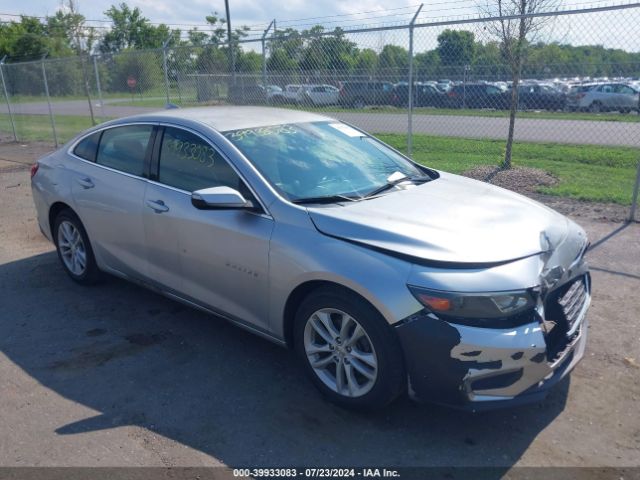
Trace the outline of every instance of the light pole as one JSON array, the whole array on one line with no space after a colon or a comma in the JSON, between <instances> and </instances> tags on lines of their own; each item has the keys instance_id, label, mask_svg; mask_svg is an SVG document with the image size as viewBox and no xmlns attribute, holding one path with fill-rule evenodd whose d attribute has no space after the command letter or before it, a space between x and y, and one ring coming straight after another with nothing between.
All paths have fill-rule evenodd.
<instances>
[{"instance_id":1,"label":"light pole","mask_svg":"<svg viewBox=\"0 0 640 480\"><path fill-rule=\"evenodd\" d=\"M230 17L229 0L225 0L226 17L227 23L228 44L228 48L229 62L231 70L233 82L235 86L235 57L232 40L232 33Z\"/></svg>"}]
</instances>

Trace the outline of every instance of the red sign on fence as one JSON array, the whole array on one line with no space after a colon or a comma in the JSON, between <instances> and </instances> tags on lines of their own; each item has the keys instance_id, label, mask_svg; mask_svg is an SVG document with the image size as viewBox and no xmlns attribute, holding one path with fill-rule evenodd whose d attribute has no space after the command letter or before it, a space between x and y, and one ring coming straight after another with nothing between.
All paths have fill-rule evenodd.
<instances>
[{"instance_id":1,"label":"red sign on fence","mask_svg":"<svg viewBox=\"0 0 640 480\"><path fill-rule=\"evenodd\" d=\"M136 77L130 76L127 79L127 84L130 89L134 89L137 83Z\"/></svg>"}]
</instances>

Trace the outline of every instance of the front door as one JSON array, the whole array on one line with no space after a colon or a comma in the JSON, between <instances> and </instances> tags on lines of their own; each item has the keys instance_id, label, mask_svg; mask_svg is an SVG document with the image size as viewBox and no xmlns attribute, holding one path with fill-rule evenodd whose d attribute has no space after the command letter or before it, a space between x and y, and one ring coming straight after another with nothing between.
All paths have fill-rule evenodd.
<instances>
[{"instance_id":1,"label":"front door","mask_svg":"<svg viewBox=\"0 0 640 480\"><path fill-rule=\"evenodd\" d=\"M210 144L197 134L180 128L166 126L163 133L158 154L157 178L150 183L145 200L144 220L149 250L149 269L158 281L191 300L264 330L268 330L268 289L269 243L274 221L264 214L240 210L200 210L191 204L191 192L213 186L229 186L256 202L248 188L223 156Z\"/></svg>"}]
</instances>

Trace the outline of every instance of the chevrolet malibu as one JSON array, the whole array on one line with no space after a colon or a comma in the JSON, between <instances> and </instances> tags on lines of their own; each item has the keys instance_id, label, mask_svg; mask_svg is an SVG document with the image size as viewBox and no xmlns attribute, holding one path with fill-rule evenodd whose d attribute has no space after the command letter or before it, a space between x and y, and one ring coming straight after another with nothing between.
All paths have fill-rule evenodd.
<instances>
[{"instance_id":1,"label":"chevrolet malibu","mask_svg":"<svg viewBox=\"0 0 640 480\"><path fill-rule=\"evenodd\" d=\"M116 120L86 131L32 167L32 189L41 231L55 244L61 264L73 281L91 285L107 274L134 281L178 301L219 316L279 344L295 349L311 381L329 400L350 408L381 408L404 392L417 399L476 410L538 401L575 366L584 354L587 332L586 312L590 301L590 278L584 256L587 246L586 234L578 225L543 205L506 190L420 165L355 127L317 114L263 107L217 107L165 111Z\"/></svg>"}]
</instances>

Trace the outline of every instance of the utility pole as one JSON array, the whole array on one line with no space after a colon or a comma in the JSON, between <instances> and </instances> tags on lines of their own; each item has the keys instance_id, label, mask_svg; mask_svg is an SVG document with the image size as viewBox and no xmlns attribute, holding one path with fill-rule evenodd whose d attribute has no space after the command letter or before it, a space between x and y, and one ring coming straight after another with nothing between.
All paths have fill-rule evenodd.
<instances>
[{"instance_id":1,"label":"utility pole","mask_svg":"<svg viewBox=\"0 0 640 480\"><path fill-rule=\"evenodd\" d=\"M262 45L262 69L263 85L266 90L267 84L266 60L266 37L269 31L274 24L276 20L272 20L272 21L264 32L261 39Z\"/></svg>"},{"instance_id":2,"label":"utility pole","mask_svg":"<svg viewBox=\"0 0 640 480\"><path fill-rule=\"evenodd\" d=\"M227 24L228 42L229 62L231 70L233 82L235 86L235 54L232 41L232 31L230 17L229 0L225 0L226 18Z\"/></svg>"}]
</instances>

